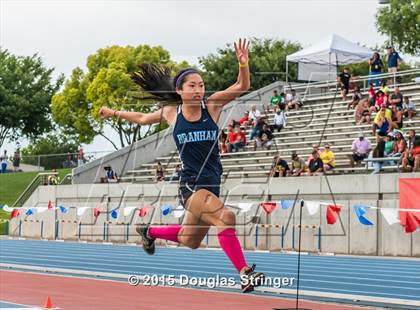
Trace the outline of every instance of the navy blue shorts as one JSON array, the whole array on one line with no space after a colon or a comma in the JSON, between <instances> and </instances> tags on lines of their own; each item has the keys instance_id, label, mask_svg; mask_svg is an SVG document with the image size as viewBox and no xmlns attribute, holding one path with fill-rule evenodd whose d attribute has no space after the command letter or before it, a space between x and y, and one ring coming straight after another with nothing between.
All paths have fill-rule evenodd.
<instances>
[{"instance_id":1,"label":"navy blue shorts","mask_svg":"<svg viewBox=\"0 0 420 310\"><path fill-rule=\"evenodd\" d=\"M209 191L218 197L220 196L220 185L219 181L214 184L203 185L197 184L191 181L187 182L183 182L181 181L179 186L178 193L179 200L181 205L185 207L185 205L188 199L192 194L200 189L205 189Z\"/></svg>"}]
</instances>

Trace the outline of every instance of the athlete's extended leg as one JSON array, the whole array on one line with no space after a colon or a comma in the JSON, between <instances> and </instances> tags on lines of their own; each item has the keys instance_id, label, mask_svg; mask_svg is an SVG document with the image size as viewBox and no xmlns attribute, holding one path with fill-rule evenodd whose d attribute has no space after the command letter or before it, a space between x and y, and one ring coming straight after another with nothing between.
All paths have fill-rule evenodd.
<instances>
[{"instance_id":1,"label":"athlete's extended leg","mask_svg":"<svg viewBox=\"0 0 420 310\"><path fill-rule=\"evenodd\" d=\"M142 236L143 242L142 242L144 250L151 255L155 253L155 239L163 239L181 243L181 244L194 249L198 248L209 229L210 225L201 220L195 215L187 210L182 225L177 224L173 225L158 226L142 225L137 226L136 231Z\"/></svg>"},{"instance_id":2,"label":"athlete's extended leg","mask_svg":"<svg viewBox=\"0 0 420 310\"><path fill-rule=\"evenodd\" d=\"M236 218L234 212L226 208L218 197L206 189L199 189L187 200L186 207L187 213L191 214L202 222L217 227L219 243L225 253L231 261L239 273L242 274L247 282L242 284L242 289L244 293L252 290L254 286L259 286L264 276L262 273L254 272L255 265L249 268L246 263L242 249L235 230ZM179 235L179 239L181 243L188 242L183 240L197 240L201 241L207 231L202 235L198 235L195 239L181 231Z\"/></svg>"}]
</instances>

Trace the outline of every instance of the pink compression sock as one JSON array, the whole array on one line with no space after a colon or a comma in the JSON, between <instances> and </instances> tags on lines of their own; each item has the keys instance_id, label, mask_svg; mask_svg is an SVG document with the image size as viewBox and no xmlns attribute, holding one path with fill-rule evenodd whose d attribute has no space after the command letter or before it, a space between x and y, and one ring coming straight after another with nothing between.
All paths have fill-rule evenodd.
<instances>
[{"instance_id":1,"label":"pink compression sock","mask_svg":"<svg viewBox=\"0 0 420 310\"><path fill-rule=\"evenodd\" d=\"M237 236L236 235L236 230L232 228L228 228L219 233L218 232L218 237L220 245L233 264L239 273L242 269L242 268L247 266L241 246Z\"/></svg>"},{"instance_id":2,"label":"pink compression sock","mask_svg":"<svg viewBox=\"0 0 420 310\"><path fill-rule=\"evenodd\" d=\"M178 240L178 233L182 226L180 225L167 225L169 226L154 227L150 227L148 231L149 236L152 238L156 239L156 238L168 240L176 242L180 242Z\"/></svg>"}]
</instances>

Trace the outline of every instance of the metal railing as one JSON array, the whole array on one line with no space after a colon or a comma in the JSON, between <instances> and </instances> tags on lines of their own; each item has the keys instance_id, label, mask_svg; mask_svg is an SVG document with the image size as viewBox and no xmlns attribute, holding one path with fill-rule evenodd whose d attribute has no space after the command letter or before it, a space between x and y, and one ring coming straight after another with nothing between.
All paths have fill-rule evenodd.
<instances>
[{"instance_id":1,"label":"metal railing","mask_svg":"<svg viewBox=\"0 0 420 310\"><path fill-rule=\"evenodd\" d=\"M12 208L17 207L22 207L27 200L33 193L38 187L40 185L48 184L48 178L49 176L53 176L57 177L58 176L58 172L50 172L46 173L38 173L32 181L26 188L14 203L13 202Z\"/></svg>"},{"instance_id":2,"label":"metal railing","mask_svg":"<svg viewBox=\"0 0 420 310\"><path fill-rule=\"evenodd\" d=\"M72 183L72 173L68 173L70 174L65 175L59 184L62 185L67 185Z\"/></svg>"},{"instance_id":3,"label":"metal railing","mask_svg":"<svg viewBox=\"0 0 420 310\"><path fill-rule=\"evenodd\" d=\"M298 84L291 84L283 86L285 90L295 89L297 93L299 93L304 96L304 99L309 99L312 97L334 95L336 90L337 80L326 80L328 81L313 82L309 82L305 84L300 83ZM390 79L394 82L390 85L406 86L415 84L414 79L408 79L413 82L402 83L397 81L399 79L406 78L411 76L416 77L420 77L420 68L411 69L394 73L384 73L376 75L372 75L360 76L350 81L351 83L362 84L361 90L366 91L369 86L369 81L373 80Z\"/></svg>"},{"instance_id":4,"label":"metal railing","mask_svg":"<svg viewBox=\"0 0 420 310\"><path fill-rule=\"evenodd\" d=\"M108 151L99 151L85 152L82 160L80 161L77 159L78 153L64 153L50 154L28 155L20 155L21 161L20 160L21 165L32 165L38 171L55 169L68 168L74 168L87 163L101 157L105 155L113 152L113 149ZM10 160L13 161L12 157Z\"/></svg>"}]
</instances>

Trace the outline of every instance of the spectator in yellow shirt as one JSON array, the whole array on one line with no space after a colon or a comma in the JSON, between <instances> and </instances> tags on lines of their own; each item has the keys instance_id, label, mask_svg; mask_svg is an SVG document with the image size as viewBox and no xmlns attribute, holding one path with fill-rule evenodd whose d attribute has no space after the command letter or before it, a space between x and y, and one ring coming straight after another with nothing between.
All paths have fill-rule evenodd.
<instances>
[{"instance_id":1,"label":"spectator in yellow shirt","mask_svg":"<svg viewBox=\"0 0 420 310\"><path fill-rule=\"evenodd\" d=\"M324 172L326 172L333 169L336 166L335 157L334 153L330 150L330 147L328 143L326 143L325 142L324 147L320 154L320 159L322 160L323 164Z\"/></svg>"},{"instance_id":2,"label":"spectator in yellow shirt","mask_svg":"<svg viewBox=\"0 0 420 310\"><path fill-rule=\"evenodd\" d=\"M381 118L382 113L381 112L383 111L385 119L387 119L390 124L394 122L392 122L392 117L393 115L392 110L387 108L386 104L382 104L380 109L376 114L373 122L372 129L372 135L375 136L376 134L376 130L380 128L379 127L378 125Z\"/></svg>"}]
</instances>

